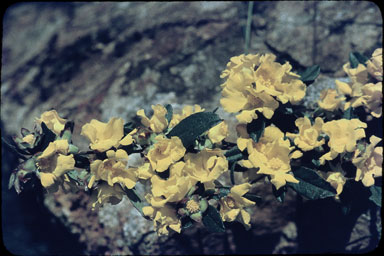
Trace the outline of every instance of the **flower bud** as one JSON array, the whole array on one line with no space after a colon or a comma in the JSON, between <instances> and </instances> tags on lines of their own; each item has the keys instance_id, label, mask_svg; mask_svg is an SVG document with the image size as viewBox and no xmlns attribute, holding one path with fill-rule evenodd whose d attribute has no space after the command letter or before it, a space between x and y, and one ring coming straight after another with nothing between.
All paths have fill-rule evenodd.
<instances>
[{"instance_id":1,"label":"flower bud","mask_svg":"<svg viewBox=\"0 0 384 256\"><path fill-rule=\"evenodd\" d=\"M185 208L181 208L179 209L178 210L178 214L181 216L189 215L189 213Z\"/></svg>"},{"instance_id":2,"label":"flower bud","mask_svg":"<svg viewBox=\"0 0 384 256\"><path fill-rule=\"evenodd\" d=\"M79 148L76 146L72 144L69 144L68 152L71 154L74 154L79 152Z\"/></svg>"},{"instance_id":3,"label":"flower bud","mask_svg":"<svg viewBox=\"0 0 384 256\"><path fill-rule=\"evenodd\" d=\"M29 171L33 171L36 170L36 163L35 161L36 159L32 157L33 158L29 158L25 163L24 161L23 168Z\"/></svg>"},{"instance_id":4,"label":"flower bud","mask_svg":"<svg viewBox=\"0 0 384 256\"><path fill-rule=\"evenodd\" d=\"M200 209L201 213L203 213L207 210L208 206L208 204L207 200L203 198L203 199L200 200Z\"/></svg>"},{"instance_id":5,"label":"flower bud","mask_svg":"<svg viewBox=\"0 0 384 256\"><path fill-rule=\"evenodd\" d=\"M192 219L197 222L201 222L202 220L202 216L201 212L198 212L194 213L190 215L191 219Z\"/></svg>"}]
</instances>

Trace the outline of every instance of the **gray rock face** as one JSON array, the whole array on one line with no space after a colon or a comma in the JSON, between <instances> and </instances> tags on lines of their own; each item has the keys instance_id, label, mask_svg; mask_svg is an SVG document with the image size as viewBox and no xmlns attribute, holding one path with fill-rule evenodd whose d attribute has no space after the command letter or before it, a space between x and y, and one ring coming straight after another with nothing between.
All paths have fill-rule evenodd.
<instances>
[{"instance_id":1,"label":"gray rock face","mask_svg":"<svg viewBox=\"0 0 384 256\"><path fill-rule=\"evenodd\" d=\"M148 114L152 104L170 103L177 109L186 104L198 104L210 111L219 106L221 78L220 74L231 57L244 52L244 29L247 17L247 4L236 2L97 2L92 3L22 3L11 6L5 13L3 27L1 107L3 134L17 134L21 127L33 128L33 120L46 110L54 108L63 116L75 122L74 139L81 149L86 149L88 144L85 138L79 135L82 126L94 118L104 122L115 116L128 120L135 116L137 110L143 107ZM269 203L255 210L252 217L254 225L252 230L246 232L235 225L224 234L209 234L202 229L193 228L180 235L158 239L153 230L153 223L142 219L126 199L116 206L107 206L96 212L91 212L87 193L65 194L60 192L45 196L45 206L75 234L79 235L79 241L86 244L86 253L127 254L225 254L241 252L244 241L239 241L236 237L248 236L250 243L255 241L265 246L252 248L251 253L279 251L284 251L286 240L277 245L284 230L293 230L296 196L288 195L284 204L280 204L271 196L270 185L260 188ZM373 50L382 44L382 18L378 7L372 2L338 2L334 1L316 2L289 1L285 2L256 2L253 12L250 53L271 52L277 55L281 61L289 60L296 70L318 63L326 75L317 81L320 87L313 86L312 100L319 94L318 88L332 86L333 78L343 76L342 66L348 59L349 52L358 51L369 56ZM219 109L218 113L234 127L233 116ZM293 237L288 244L295 248ZM263 242L268 234L270 243Z\"/></svg>"}]
</instances>

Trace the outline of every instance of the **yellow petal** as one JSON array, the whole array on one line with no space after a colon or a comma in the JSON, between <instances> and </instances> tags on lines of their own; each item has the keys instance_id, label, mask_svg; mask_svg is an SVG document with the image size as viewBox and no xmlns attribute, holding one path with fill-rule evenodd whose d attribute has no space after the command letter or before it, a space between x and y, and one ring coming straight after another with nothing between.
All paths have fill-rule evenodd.
<instances>
[{"instance_id":1,"label":"yellow petal","mask_svg":"<svg viewBox=\"0 0 384 256\"><path fill-rule=\"evenodd\" d=\"M290 154L290 158L295 159L299 158L303 156L303 153L301 151L297 150L295 151L294 152Z\"/></svg>"},{"instance_id":2,"label":"yellow petal","mask_svg":"<svg viewBox=\"0 0 384 256\"><path fill-rule=\"evenodd\" d=\"M40 175L41 182L42 186L46 188L53 185L55 182L56 178L54 174L50 173L45 173L41 172Z\"/></svg>"},{"instance_id":3,"label":"yellow petal","mask_svg":"<svg viewBox=\"0 0 384 256\"><path fill-rule=\"evenodd\" d=\"M69 171L74 169L75 161L75 160L72 154L67 156L65 155L60 154L57 159L57 162L55 170L54 169L53 174L57 177L59 177L65 173Z\"/></svg>"},{"instance_id":4,"label":"yellow petal","mask_svg":"<svg viewBox=\"0 0 384 256\"><path fill-rule=\"evenodd\" d=\"M153 207L149 206L144 206L142 209L144 215L150 217L150 218L154 218L155 211Z\"/></svg>"}]
</instances>

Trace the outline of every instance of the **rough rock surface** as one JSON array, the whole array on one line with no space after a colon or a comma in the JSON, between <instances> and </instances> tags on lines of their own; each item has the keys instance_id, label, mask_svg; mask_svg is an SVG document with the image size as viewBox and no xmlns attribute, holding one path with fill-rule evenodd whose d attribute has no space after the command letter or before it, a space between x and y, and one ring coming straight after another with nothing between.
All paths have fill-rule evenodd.
<instances>
[{"instance_id":1,"label":"rough rock surface","mask_svg":"<svg viewBox=\"0 0 384 256\"><path fill-rule=\"evenodd\" d=\"M219 77L230 57L241 54L244 48L244 28L247 16L247 4L239 2L165 2L69 3L19 3L7 9L3 21L1 97L2 135L19 133L20 127L32 128L33 120L46 110L54 108L62 115L76 122L74 139L81 149L87 149L87 140L79 135L81 126L94 118L105 122L114 115L129 121L140 107L149 112L151 104L171 103L176 109L186 104L198 104L211 111L218 105L221 80ZM97 212L91 212L87 193L68 194L60 193L45 196L45 206L63 222L71 233L79 235L79 241L85 244L85 252L91 254L214 254L292 252L298 248L295 227L296 198L294 194L288 194L284 204L278 203L271 193L271 186L256 188L264 194L266 203L255 209L253 216L253 227L249 232L234 223L225 234L209 234L203 229L193 228L180 235L158 239L153 230L152 223L141 218L126 199L116 206L105 207ZM319 64L324 75L311 87L315 98L321 86L332 86L333 77L343 77L342 66L348 59L349 52L358 51L368 56L382 44L382 18L378 7L373 2L295 2L255 2L253 13L250 52L271 52L277 55L281 61L290 61L296 71L314 64ZM234 119L219 108L218 114L225 119Z\"/></svg>"}]
</instances>

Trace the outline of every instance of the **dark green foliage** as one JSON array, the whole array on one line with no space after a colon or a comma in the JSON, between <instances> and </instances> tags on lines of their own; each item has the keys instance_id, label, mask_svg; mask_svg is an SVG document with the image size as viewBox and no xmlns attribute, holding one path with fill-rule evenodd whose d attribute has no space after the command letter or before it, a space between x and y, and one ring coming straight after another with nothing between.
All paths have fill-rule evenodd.
<instances>
[{"instance_id":1,"label":"dark green foliage","mask_svg":"<svg viewBox=\"0 0 384 256\"><path fill-rule=\"evenodd\" d=\"M313 170L306 167L300 167L293 171L295 178L299 180L299 183L293 183L287 182L288 186L292 187L297 193L307 198L312 200L325 198L332 197L336 195L336 190L326 181L322 178Z\"/></svg>"},{"instance_id":2,"label":"dark green foliage","mask_svg":"<svg viewBox=\"0 0 384 256\"><path fill-rule=\"evenodd\" d=\"M356 68L357 67L359 63L365 65L366 67L366 62L368 59L367 57L357 52L351 52L349 56L350 67L352 68Z\"/></svg>"},{"instance_id":3,"label":"dark green foliage","mask_svg":"<svg viewBox=\"0 0 384 256\"><path fill-rule=\"evenodd\" d=\"M204 213L203 216L202 221L207 230L211 232L225 232L225 228L220 215L217 209L214 207L210 205L209 205L207 209Z\"/></svg>"},{"instance_id":4,"label":"dark green foliage","mask_svg":"<svg viewBox=\"0 0 384 256\"><path fill-rule=\"evenodd\" d=\"M315 66L308 67L307 69L300 73L299 72L300 77L301 75L300 80L304 82L307 86L313 83L316 78L317 78L320 73L320 67L317 65L313 65Z\"/></svg>"},{"instance_id":5,"label":"dark green foliage","mask_svg":"<svg viewBox=\"0 0 384 256\"><path fill-rule=\"evenodd\" d=\"M215 113L209 112L200 112L191 115L184 119L171 130L167 135L168 138L171 138L172 136L176 136L180 138L185 148L192 146L197 138L205 132L216 125L223 120Z\"/></svg>"}]
</instances>

